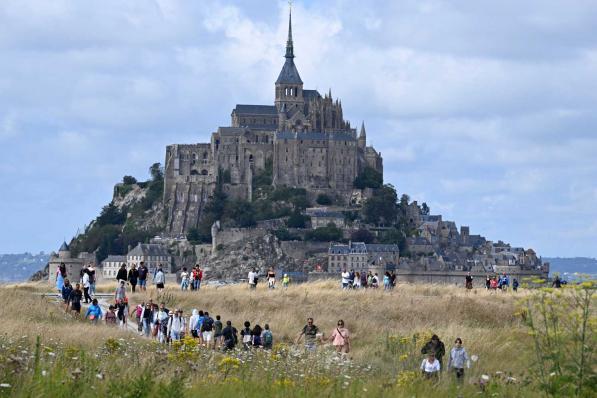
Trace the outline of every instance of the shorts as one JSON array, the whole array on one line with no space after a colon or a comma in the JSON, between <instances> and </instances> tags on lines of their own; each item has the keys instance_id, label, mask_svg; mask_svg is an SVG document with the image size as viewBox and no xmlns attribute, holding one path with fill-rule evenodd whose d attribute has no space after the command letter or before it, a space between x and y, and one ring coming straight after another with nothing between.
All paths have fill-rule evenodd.
<instances>
[{"instance_id":1,"label":"shorts","mask_svg":"<svg viewBox=\"0 0 597 398\"><path fill-rule=\"evenodd\" d=\"M146 285L146 279L139 279L138 284L140 285L138 286L142 286L145 287Z\"/></svg>"},{"instance_id":2,"label":"shorts","mask_svg":"<svg viewBox=\"0 0 597 398\"><path fill-rule=\"evenodd\" d=\"M73 303L71 306L72 310L80 313L81 309L81 304L79 303Z\"/></svg>"},{"instance_id":3,"label":"shorts","mask_svg":"<svg viewBox=\"0 0 597 398\"><path fill-rule=\"evenodd\" d=\"M210 342L212 339L212 331L206 331L202 332L203 341L207 342Z\"/></svg>"},{"instance_id":4,"label":"shorts","mask_svg":"<svg viewBox=\"0 0 597 398\"><path fill-rule=\"evenodd\" d=\"M164 288L164 284L162 283L157 283L156 286L158 289L162 289Z\"/></svg>"}]
</instances>

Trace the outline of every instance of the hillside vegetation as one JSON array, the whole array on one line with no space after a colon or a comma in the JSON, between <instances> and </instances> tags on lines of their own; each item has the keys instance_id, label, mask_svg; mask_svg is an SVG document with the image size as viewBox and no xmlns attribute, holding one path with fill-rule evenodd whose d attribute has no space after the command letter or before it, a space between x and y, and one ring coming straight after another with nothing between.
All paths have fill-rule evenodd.
<instances>
[{"instance_id":1,"label":"hillside vegetation","mask_svg":"<svg viewBox=\"0 0 597 398\"><path fill-rule=\"evenodd\" d=\"M469 292L453 287L429 285L400 285L392 292L378 290L341 291L334 282L317 282L271 291L262 286L250 293L245 286L205 287L199 292L181 292L173 287L158 296L152 287L146 294L137 293L129 297L133 304L149 299L166 302L169 308L183 308L187 317L193 308L209 310L213 317L219 313L224 321L230 319L240 331L245 320L261 324L269 323L274 333L275 345L273 352L241 351L225 354L200 347L190 338L168 348L129 332L103 326L93 326L65 315L61 307L45 298L31 294L32 291L44 291L48 285L32 284L1 288L0 325L0 383L11 385L0 389L0 394L9 393L13 396L72 396L115 396L132 397L155 396L236 396L240 397L269 396L406 396L476 396L483 391L489 396L545 396L532 365L536 360L533 333L529 333L528 314L522 317L516 301L534 296L526 292L490 293L480 289ZM458 388L450 373L445 373L437 383L419 378L420 348L433 332L438 334L449 350L455 337L461 337L468 352L479 357L467 371L465 383ZM329 347L322 347L316 355L307 356L293 342L308 316L313 316L317 325L328 337L339 318L344 320L353 337L350 361L339 361ZM595 391L594 362L589 362L594 370L584 375L593 384L584 387L579 396L588 396ZM590 299L589 341L594 346L595 338L594 299ZM490 381L480 387L479 382L482 374L490 376ZM112 284L100 287L105 291L112 291Z\"/></svg>"}]
</instances>

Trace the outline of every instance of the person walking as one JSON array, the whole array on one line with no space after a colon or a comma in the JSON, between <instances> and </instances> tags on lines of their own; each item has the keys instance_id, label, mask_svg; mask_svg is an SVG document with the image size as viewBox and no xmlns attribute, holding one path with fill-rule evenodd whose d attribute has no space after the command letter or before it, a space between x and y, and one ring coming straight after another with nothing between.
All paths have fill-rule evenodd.
<instances>
[{"instance_id":1,"label":"person walking","mask_svg":"<svg viewBox=\"0 0 597 398\"><path fill-rule=\"evenodd\" d=\"M223 340L222 336L223 326L220 315L216 315L216 319L214 323L214 349L222 346Z\"/></svg>"},{"instance_id":2,"label":"person walking","mask_svg":"<svg viewBox=\"0 0 597 398\"><path fill-rule=\"evenodd\" d=\"M181 274L181 290L184 291L188 290L190 281L190 277L186 267L183 267Z\"/></svg>"},{"instance_id":3,"label":"person walking","mask_svg":"<svg viewBox=\"0 0 597 398\"><path fill-rule=\"evenodd\" d=\"M115 292L115 302L117 302L124 299L126 296L126 289L125 282L124 280L120 280L119 285L116 289Z\"/></svg>"},{"instance_id":4,"label":"person walking","mask_svg":"<svg viewBox=\"0 0 597 398\"><path fill-rule=\"evenodd\" d=\"M420 368L424 376L429 379L434 378L439 378L439 373L441 369L441 364L435 356L436 355L432 352L427 353L427 358L423 359Z\"/></svg>"},{"instance_id":5,"label":"person walking","mask_svg":"<svg viewBox=\"0 0 597 398\"><path fill-rule=\"evenodd\" d=\"M257 273L255 268L253 268L248 274L248 282L250 290L255 290L257 285Z\"/></svg>"},{"instance_id":6,"label":"person walking","mask_svg":"<svg viewBox=\"0 0 597 398\"><path fill-rule=\"evenodd\" d=\"M249 321L245 321L244 323L244 327L241 331L240 334L242 338L243 347L245 350L250 348L252 341L252 335Z\"/></svg>"},{"instance_id":7,"label":"person walking","mask_svg":"<svg viewBox=\"0 0 597 398\"><path fill-rule=\"evenodd\" d=\"M465 287L467 290L471 290L473 287L473 277L472 277L470 272L468 272L465 278Z\"/></svg>"},{"instance_id":8,"label":"person walking","mask_svg":"<svg viewBox=\"0 0 597 398\"><path fill-rule=\"evenodd\" d=\"M128 279L128 275L126 267L127 267L125 263L122 263L120 268L117 273L116 279L119 285L123 280L126 284L126 282Z\"/></svg>"},{"instance_id":9,"label":"person walking","mask_svg":"<svg viewBox=\"0 0 597 398\"><path fill-rule=\"evenodd\" d=\"M269 289L275 289L275 284L276 282L274 269L272 268L270 268L267 274L268 286Z\"/></svg>"},{"instance_id":10,"label":"person walking","mask_svg":"<svg viewBox=\"0 0 597 398\"><path fill-rule=\"evenodd\" d=\"M421 354L428 354L433 353L436 360L439 361L439 365L443 367L442 359L445 354L445 347L444 343L440 340L438 336L434 334L431 338L431 340L425 344L421 350Z\"/></svg>"},{"instance_id":11,"label":"person walking","mask_svg":"<svg viewBox=\"0 0 597 398\"><path fill-rule=\"evenodd\" d=\"M61 293L65 283L65 279L67 275L65 263L60 263L60 264L56 271L56 287L59 293Z\"/></svg>"},{"instance_id":12,"label":"person walking","mask_svg":"<svg viewBox=\"0 0 597 398\"><path fill-rule=\"evenodd\" d=\"M486 290L490 290L491 286L491 280L489 276L490 275L486 275L485 285L486 289Z\"/></svg>"},{"instance_id":13,"label":"person walking","mask_svg":"<svg viewBox=\"0 0 597 398\"><path fill-rule=\"evenodd\" d=\"M193 338L198 339L199 337L200 330L198 324L199 318L199 314L197 309L192 309L192 314L189 319L188 326L188 327Z\"/></svg>"},{"instance_id":14,"label":"person walking","mask_svg":"<svg viewBox=\"0 0 597 398\"><path fill-rule=\"evenodd\" d=\"M345 269L344 269L341 274L341 281L342 289L344 290L348 289L349 285L350 273Z\"/></svg>"},{"instance_id":15,"label":"person walking","mask_svg":"<svg viewBox=\"0 0 597 398\"><path fill-rule=\"evenodd\" d=\"M92 300L90 294L89 295L90 283L90 278L88 273L84 271L82 280L84 295L86 304L90 302Z\"/></svg>"},{"instance_id":16,"label":"person walking","mask_svg":"<svg viewBox=\"0 0 597 398\"><path fill-rule=\"evenodd\" d=\"M197 267L197 274L196 287L195 285L196 290L200 290L203 277L203 271L199 265Z\"/></svg>"},{"instance_id":17,"label":"person walking","mask_svg":"<svg viewBox=\"0 0 597 398\"><path fill-rule=\"evenodd\" d=\"M131 268L128 273L128 280L131 285L132 291L134 294L138 283L139 273L137 269L135 264L132 264Z\"/></svg>"},{"instance_id":18,"label":"person walking","mask_svg":"<svg viewBox=\"0 0 597 398\"><path fill-rule=\"evenodd\" d=\"M79 318L80 317L81 309L81 302L83 297L83 293L80 288L80 284L78 283L77 283L74 290L70 293L68 303L70 306L71 310L75 312L75 317Z\"/></svg>"},{"instance_id":19,"label":"person walking","mask_svg":"<svg viewBox=\"0 0 597 398\"><path fill-rule=\"evenodd\" d=\"M350 335L349 331L345 326L343 320L338 320L336 328L332 332L330 336L329 340L335 348L337 353L344 357L350 350Z\"/></svg>"},{"instance_id":20,"label":"person walking","mask_svg":"<svg viewBox=\"0 0 597 398\"><path fill-rule=\"evenodd\" d=\"M154 283L156 284L156 288L158 291L162 291L164 289L165 285L165 275L162 269L161 264L158 268L154 278Z\"/></svg>"},{"instance_id":21,"label":"person walking","mask_svg":"<svg viewBox=\"0 0 597 398\"><path fill-rule=\"evenodd\" d=\"M97 282L96 275L96 271L92 263L90 263L87 268L87 271L89 275L89 282L90 284L89 289L89 293L91 297L95 297L96 289L96 280Z\"/></svg>"},{"instance_id":22,"label":"person walking","mask_svg":"<svg viewBox=\"0 0 597 398\"><path fill-rule=\"evenodd\" d=\"M146 291L147 278L148 274L148 269L143 261L140 264L138 271L138 279L139 289L142 291Z\"/></svg>"},{"instance_id":23,"label":"person walking","mask_svg":"<svg viewBox=\"0 0 597 398\"><path fill-rule=\"evenodd\" d=\"M392 271L390 277L390 289L394 289L396 286L397 279L397 275L396 275L395 271Z\"/></svg>"},{"instance_id":24,"label":"person walking","mask_svg":"<svg viewBox=\"0 0 597 398\"><path fill-rule=\"evenodd\" d=\"M517 292L519 285L518 279L517 278L513 278L513 280L512 287L514 292Z\"/></svg>"},{"instance_id":25,"label":"person walking","mask_svg":"<svg viewBox=\"0 0 597 398\"><path fill-rule=\"evenodd\" d=\"M304 336L304 343L305 349L309 352L314 352L317 347L317 338L319 333L319 329L314 323L313 318L309 317L306 324L297 338L294 344L298 344L302 336Z\"/></svg>"},{"instance_id":26,"label":"person walking","mask_svg":"<svg viewBox=\"0 0 597 398\"><path fill-rule=\"evenodd\" d=\"M146 303L141 314L142 329L143 335L144 333L145 337L149 337L151 333L152 329L152 323L154 316L152 303Z\"/></svg>"},{"instance_id":27,"label":"person walking","mask_svg":"<svg viewBox=\"0 0 597 398\"><path fill-rule=\"evenodd\" d=\"M212 317L210 317L209 312L205 311L203 319L201 326L201 333L202 339L204 343L208 348L212 345L214 321Z\"/></svg>"},{"instance_id":28,"label":"person walking","mask_svg":"<svg viewBox=\"0 0 597 398\"><path fill-rule=\"evenodd\" d=\"M285 273L282 279L282 285L284 289L287 289L289 285L290 281L290 277Z\"/></svg>"},{"instance_id":29,"label":"person walking","mask_svg":"<svg viewBox=\"0 0 597 398\"><path fill-rule=\"evenodd\" d=\"M354 285L353 283L353 288L358 289L360 289L362 285L361 277L361 273L357 271L355 274Z\"/></svg>"},{"instance_id":30,"label":"person walking","mask_svg":"<svg viewBox=\"0 0 597 398\"><path fill-rule=\"evenodd\" d=\"M64 284L62 288L61 293L62 298L65 305L65 311L68 312L68 306L70 295L73 290L73 288L71 284L70 283L69 279L65 279Z\"/></svg>"},{"instance_id":31,"label":"person walking","mask_svg":"<svg viewBox=\"0 0 597 398\"><path fill-rule=\"evenodd\" d=\"M390 274L387 270L384 274L383 280L384 290L390 290Z\"/></svg>"},{"instance_id":32,"label":"person walking","mask_svg":"<svg viewBox=\"0 0 597 398\"><path fill-rule=\"evenodd\" d=\"M93 299L91 304L88 308L84 318L89 320L93 322L91 323L97 324L99 320L101 320L103 314L101 308L98 304L98 300L97 299Z\"/></svg>"},{"instance_id":33,"label":"person walking","mask_svg":"<svg viewBox=\"0 0 597 398\"><path fill-rule=\"evenodd\" d=\"M464 377L464 367L470 367L469 357L466 351L462 345L462 340L459 336L455 341L455 346L451 349L448 364L448 369L453 369L457 380L462 382Z\"/></svg>"},{"instance_id":34,"label":"person walking","mask_svg":"<svg viewBox=\"0 0 597 398\"><path fill-rule=\"evenodd\" d=\"M235 347L238 342L237 329L233 327L231 322L229 319L226 323L226 327L223 328L222 332L222 336L224 343L223 350L231 350Z\"/></svg>"},{"instance_id":35,"label":"person walking","mask_svg":"<svg viewBox=\"0 0 597 398\"><path fill-rule=\"evenodd\" d=\"M184 338L184 333L186 328L186 324L185 319L183 316L183 312L181 309L177 309L169 319L167 335L171 337L171 341L179 341L183 336Z\"/></svg>"}]
</instances>

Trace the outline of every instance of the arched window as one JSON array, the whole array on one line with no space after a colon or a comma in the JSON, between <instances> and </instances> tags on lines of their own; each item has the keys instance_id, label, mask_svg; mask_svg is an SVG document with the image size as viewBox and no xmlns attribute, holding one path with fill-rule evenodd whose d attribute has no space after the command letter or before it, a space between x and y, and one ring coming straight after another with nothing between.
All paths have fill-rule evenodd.
<instances>
[{"instance_id":1,"label":"arched window","mask_svg":"<svg viewBox=\"0 0 597 398\"><path fill-rule=\"evenodd\" d=\"M206 175L208 175L208 171L205 169L204 168L201 172L201 174L205 176Z\"/></svg>"}]
</instances>

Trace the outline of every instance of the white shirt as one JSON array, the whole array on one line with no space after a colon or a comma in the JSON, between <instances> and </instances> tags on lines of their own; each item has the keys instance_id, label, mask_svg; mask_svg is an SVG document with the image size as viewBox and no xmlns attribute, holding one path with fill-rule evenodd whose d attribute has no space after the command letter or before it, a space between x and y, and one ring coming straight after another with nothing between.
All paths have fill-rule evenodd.
<instances>
[{"instance_id":1,"label":"white shirt","mask_svg":"<svg viewBox=\"0 0 597 398\"><path fill-rule=\"evenodd\" d=\"M82 282L83 283L83 287L89 287L90 285L89 274L84 272Z\"/></svg>"},{"instance_id":2,"label":"white shirt","mask_svg":"<svg viewBox=\"0 0 597 398\"><path fill-rule=\"evenodd\" d=\"M181 274L181 278L184 282L184 280L188 280L189 276L188 272L182 272Z\"/></svg>"},{"instance_id":3,"label":"white shirt","mask_svg":"<svg viewBox=\"0 0 597 398\"><path fill-rule=\"evenodd\" d=\"M440 371L440 364L438 360L434 358L434 362L430 363L429 364L428 359L424 359L421 365L421 370L422 370L427 373L431 373Z\"/></svg>"},{"instance_id":4,"label":"white shirt","mask_svg":"<svg viewBox=\"0 0 597 398\"><path fill-rule=\"evenodd\" d=\"M255 284L255 277L257 276L256 272L250 271L248 274L249 285L250 284Z\"/></svg>"},{"instance_id":5,"label":"white shirt","mask_svg":"<svg viewBox=\"0 0 597 398\"><path fill-rule=\"evenodd\" d=\"M342 283L349 283L350 275L351 274L347 271L343 272L342 271L341 277L342 275Z\"/></svg>"}]
</instances>

